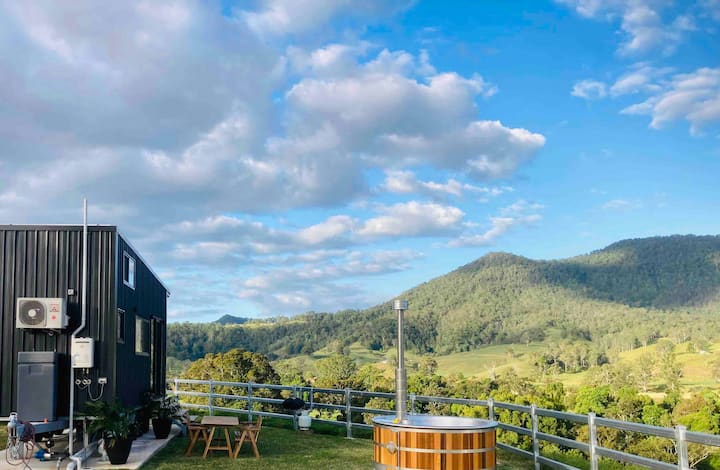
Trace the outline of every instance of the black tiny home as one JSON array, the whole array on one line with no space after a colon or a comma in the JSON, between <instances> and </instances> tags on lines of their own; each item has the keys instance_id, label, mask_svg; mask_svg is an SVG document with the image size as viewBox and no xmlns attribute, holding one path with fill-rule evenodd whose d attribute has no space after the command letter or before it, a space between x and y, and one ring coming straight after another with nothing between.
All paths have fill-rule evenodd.
<instances>
[{"instance_id":1,"label":"black tiny home","mask_svg":"<svg viewBox=\"0 0 720 470\"><path fill-rule=\"evenodd\" d=\"M95 398L102 392L102 400L118 398L126 405L138 404L144 391L163 392L165 380L166 324L168 290L134 249L114 226L88 226L86 325L76 336L94 339L94 368L75 369L75 379L90 379L90 385L75 388L76 411L91 397ZM0 225L0 416L7 416L18 407L18 352L56 352L57 361L56 416L67 417L69 413L71 336L81 323L83 238L83 226ZM56 329L18 328L16 306L19 298L59 298L65 301L68 326ZM106 386L99 383L100 377L107 380Z\"/></svg>"}]
</instances>

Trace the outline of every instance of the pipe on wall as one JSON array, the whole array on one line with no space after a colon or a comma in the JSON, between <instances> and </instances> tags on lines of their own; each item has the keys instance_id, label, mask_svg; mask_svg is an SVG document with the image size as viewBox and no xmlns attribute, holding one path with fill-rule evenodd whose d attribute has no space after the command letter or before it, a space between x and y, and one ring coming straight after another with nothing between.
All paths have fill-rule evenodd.
<instances>
[{"instance_id":1,"label":"pipe on wall","mask_svg":"<svg viewBox=\"0 0 720 470\"><path fill-rule=\"evenodd\" d=\"M81 309L81 323L77 329L71 334L71 348L70 353L72 356L72 349L76 335L82 331L85 327L86 321L87 299L87 267L88 245L87 208L87 199L83 198L83 243L82 266L82 286ZM74 420L75 386L74 382L75 378L74 368L72 364L72 357L70 363L70 392L69 415L69 446L68 450L70 455L73 455L74 435Z\"/></svg>"}]
</instances>

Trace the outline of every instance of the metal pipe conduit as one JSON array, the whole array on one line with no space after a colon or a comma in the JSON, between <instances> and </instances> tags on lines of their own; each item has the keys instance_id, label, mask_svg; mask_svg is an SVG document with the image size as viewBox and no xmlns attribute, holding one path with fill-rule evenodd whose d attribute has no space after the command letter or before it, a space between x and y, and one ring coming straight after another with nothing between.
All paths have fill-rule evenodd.
<instances>
[{"instance_id":1,"label":"metal pipe conduit","mask_svg":"<svg viewBox=\"0 0 720 470\"><path fill-rule=\"evenodd\" d=\"M83 198L83 239L82 262L82 286L81 309L81 322L77 329L71 335L71 355L72 349L76 335L84 329L86 324L87 300L87 274L88 242L87 209L87 199ZM74 369L71 358L70 370L69 417L69 444L68 451L71 456L73 454L74 436L74 418L75 396L75 378Z\"/></svg>"},{"instance_id":2,"label":"metal pipe conduit","mask_svg":"<svg viewBox=\"0 0 720 470\"><path fill-rule=\"evenodd\" d=\"M393 304L393 308L397 313L397 361L398 365L396 371L396 401L395 405L396 411L396 419L400 422L404 421L406 416L407 396L407 377L404 365L404 341L403 320L404 312L408 307L408 302L403 300L395 300Z\"/></svg>"},{"instance_id":3,"label":"metal pipe conduit","mask_svg":"<svg viewBox=\"0 0 720 470\"><path fill-rule=\"evenodd\" d=\"M97 449L99 441L94 441L84 448L75 454L70 456L71 462L67 465L66 470L79 470L83 468L82 465Z\"/></svg>"}]
</instances>

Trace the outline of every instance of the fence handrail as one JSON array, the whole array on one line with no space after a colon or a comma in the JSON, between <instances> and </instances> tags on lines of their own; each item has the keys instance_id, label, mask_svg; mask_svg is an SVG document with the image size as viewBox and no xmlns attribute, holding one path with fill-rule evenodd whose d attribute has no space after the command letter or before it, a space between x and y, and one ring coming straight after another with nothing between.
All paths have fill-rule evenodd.
<instances>
[{"instance_id":1,"label":"fence handrail","mask_svg":"<svg viewBox=\"0 0 720 470\"><path fill-rule=\"evenodd\" d=\"M409 409L414 412L416 402L487 407L490 419L498 422L499 429L530 437L533 450L529 451L498 441L497 447L534 460L537 467L541 464L564 470L577 469L568 464L540 455L539 441L548 442L582 451L589 458L591 470L597 470L600 456L653 469L664 470L690 470L688 459L688 443L698 444L720 448L720 435L687 431L683 425L669 428L600 417L596 417L593 412L586 415L541 408L531 405L524 405L494 401L491 397L486 400L430 396L407 394L412 405ZM319 388L306 386L294 386L248 382L233 382L174 378L167 381L177 396L207 398L207 404L183 403L184 406L196 409L207 409L210 414L219 411L233 413L245 413L293 420L297 430L297 414L254 410L252 404L257 403L281 404L284 400L254 395L255 390L290 391L292 396L309 397L311 407L338 411L345 415L341 421L314 417L315 421L347 427L347 437L351 438L353 428L372 429L370 424L352 422L352 413L372 414L394 414L394 410L385 410L354 405L351 400L358 398L373 398L394 399L396 394L385 392L372 392L364 390ZM603 447L598 444L597 433L598 428L607 428L669 439L674 442L679 463L672 464L633 454ZM540 416L589 426L589 443L575 440L541 431L538 424ZM498 409L527 414L532 428L520 426L502 421ZM214 405L216 398L247 403L245 409ZM342 403L326 403L317 401L317 394L338 395L343 399ZM209 391L181 390L180 385L206 385ZM229 387L245 394L215 393L216 387Z\"/></svg>"}]
</instances>

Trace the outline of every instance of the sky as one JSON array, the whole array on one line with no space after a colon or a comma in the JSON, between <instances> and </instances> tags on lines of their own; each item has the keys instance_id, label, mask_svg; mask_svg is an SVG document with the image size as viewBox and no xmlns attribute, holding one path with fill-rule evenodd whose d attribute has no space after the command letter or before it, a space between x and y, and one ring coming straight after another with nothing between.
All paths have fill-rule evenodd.
<instances>
[{"instance_id":1,"label":"sky","mask_svg":"<svg viewBox=\"0 0 720 470\"><path fill-rule=\"evenodd\" d=\"M225 314L257 318L370 307L491 252L505 251L535 259L557 259L587 253L622 239L660 235L720 234L720 0L558 0L554 1L320 0L74 2L0 2L0 223L30 224L82 223L82 197L88 197L90 223L117 225L170 288L169 321L212 321Z\"/></svg>"}]
</instances>

